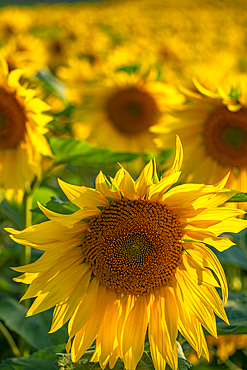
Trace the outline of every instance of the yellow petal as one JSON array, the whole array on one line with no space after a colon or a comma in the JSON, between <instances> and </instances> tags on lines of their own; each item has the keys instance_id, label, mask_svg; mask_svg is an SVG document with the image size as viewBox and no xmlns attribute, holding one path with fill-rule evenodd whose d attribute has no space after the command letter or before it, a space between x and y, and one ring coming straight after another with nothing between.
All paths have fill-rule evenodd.
<instances>
[{"instance_id":1,"label":"yellow petal","mask_svg":"<svg viewBox=\"0 0 247 370\"><path fill-rule=\"evenodd\" d=\"M181 172L180 170L179 172L175 172L165 177L163 177L161 181L156 184L151 185L148 190L147 197L147 199L154 201L158 201L171 186L177 182L180 176Z\"/></svg>"},{"instance_id":2,"label":"yellow petal","mask_svg":"<svg viewBox=\"0 0 247 370\"><path fill-rule=\"evenodd\" d=\"M177 322L172 319L172 323L167 324L167 318L171 316L165 312L166 308L169 304L169 302L165 302L164 297L162 297L162 293L167 288L165 287L162 289L157 289L154 291L155 299L152 304L150 317L149 328L149 338L151 350L154 357L156 361L167 362L173 370L176 370L178 366L178 361L177 346L176 341L172 345L171 340L171 336L168 330L168 325L170 326ZM177 332L177 325L170 331Z\"/></svg>"},{"instance_id":3,"label":"yellow petal","mask_svg":"<svg viewBox=\"0 0 247 370\"><path fill-rule=\"evenodd\" d=\"M4 229L10 233L13 239L18 243L25 245L29 245L39 249L39 245L41 244L43 245L72 238L77 236L80 238L82 233L88 226L88 224L83 222L75 224L73 228L70 229L64 226L59 224L52 221L48 221L40 224L34 225L27 228L21 231L9 228Z\"/></svg>"},{"instance_id":4,"label":"yellow petal","mask_svg":"<svg viewBox=\"0 0 247 370\"><path fill-rule=\"evenodd\" d=\"M114 185L115 183L117 188L118 188L124 176L125 171L123 167L121 167L117 172L112 182Z\"/></svg>"},{"instance_id":5,"label":"yellow petal","mask_svg":"<svg viewBox=\"0 0 247 370\"><path fill-rule=\"evenodd\" d=\"M80 358L90 346L93 342L96 336L101 325L104 314L107 301L107 292L106 294L107 289L104 285L100 285L98 290L97 297L97 301L95 307L89 320L80 330L75 336L72 346L71 351L71 358L73 362L78 361Z\"/></svg>"},{"instance_id":6,"label":"yellow petal","mask_svg":"<svg viewBox=\"0 0 247 370\"><path fill-rule=\"evenodd\" d=\"M153 162L151 159L149 162L144 168L135 183L135 190L139 197L142 198L144 197L148 190L150 185L152 184L153 172Z\"/></svg>"},{"instance_id":7,"label":"yellow petal","mask_svg":"<svg viewBox=\"0 0 247 370\"><path fill-rule=\"evenodd\" d=\"M217 332L215 316L213 312L213 309L203 303L198 295L198 291L192 291L188 285L188 279L185 279L183 274L177 269L175 277L178 284L177 290L180 290L180 295L184 301L185 309L189 310L201 323L209 333L215 337L217 337Z\"/></svg>"},{"instance_id":8,"label":"yellow petal","mask_svg":"<svg viewBox=\"0 0 247 370\"><path fill-rule=\"evenodd\" d=\"M175 290L176 294L175 295L177 299L178 310L179 314L178 321L178 328L180 332L183 336L189 343L194 349L197 353L198 357L200 358L203 352L203 349L205 346L206 341L201 325L196 317L187 310L185 308L183 299L178 289ZM205 351L206 354L209 351ZM206 346L207 349L207 343Z\"/></svg>"},{"instance_id":9,"label":"yellow petal","mask_svg":"<svg viewBox=\"0 0 247 370\"><path fill-rule=\"evenodd\" d=\"M46 283L42 290L42 293L40 293L32 305L27 313L27 317L35 314L49 309L53 307L58 303L64 300L69 296L84 274L84 270L83 264L77 267L73 266L63 271L56 276L49 282ZM27 295L25 294L23 298Z\"/></svg>"},{"instance_id":10,"label":"yellow petal","mask_svg":"<svg viewBox=\"0 0 247 370\"><path fill-rule=\"evenodd\" d=\"M186 271L183 270L184 273L189 275L191 279L192 279L199 285L204 285L208 286L219 287L219 285L217 281L214 277L212 273L209 269L203 267L199 262L195 260L190 256L185 253L184 253L182 257L183 263L186 269Z\"/></svg>"},{"instance_id":11,"label":"yellow petal","mask_svg":"<svg viewBox=\"0 0 247 370\"><path fill-rule=\"evenodd\" d=\"M108 292L107 306L106 304L105 314L100 328L98 334L96 342L100 349L99 359L98 360L102 369L106 367L107 363L111 364L110 369L114 366L117 360L120 355L119 351L119 347L117 339L117 327L120 315L120 295L109 289L108 288L107 294Z\"/></svg>"},{"instance_id":12,"label":"yellow petal","mask_svg":"<svg viewBox=\"0 0 247 370\"><path fill-rule=\"evenodd\" d=\"M136 195L135 185L134 181L130 175L126 170L124 174L124 175L120 184L119 183L119 188L121 191L124 197L125 197L132 200L137 199L137 193Z\"/></svg>"},{"instance_id":13,"label":"yellow petal","mask_svg":"<svg viewBox=\"0 0 247 370\"><path fill-rule=\"evenodd\" d=\"M203 244L198 245L194 243L190 244L188 244L188 249L186 244L185 249L189 251L193 258L198 260L203 263L204 266L209 268L213 270L217 277L220 283L222 291L223 300L224 304L227 302L228 296L228 288L226 279L224 271L218 259L214 253L208 247Z\"/></svg>"},{"instance_id":14,"label":"yellow petal","mask_svg":"<svg viewBox=\"0 0 247 370\"><path fill-rule=\"evenodd\" d=\"M73 228L74 224L82 220L83 219L89 219L95 216L99 216L102 212L96 207L90 207L78 210L72 214L61 214L51 211L43 206L38 202L37 203L42 212L51 220L65 226L69 228Z\"/></svg>"},{"instance_id":15,"label":"yellow petal","mask_svg":"<svg viewBox=\"0 0 247 370\"><path fill-rule=\"evenodd\" d=\"M213 225L226 219L233 217L241 216L245 214L245 211L235 208L220 207L218 208L213 208L207 209L198 214L194 217L192 218L188 218L186 221L192 225L200 228L204 221L211 221L212 226Z\"/></svg>"},{"instance_id":16,"label":"yellow petal","mask_svg":"<svg viewBox=\"0 0 247 370\"><path fill-rule=\"evenodd\" d=\"M19 82L18 82L21 76L23 75L24 71L25 70L19 69L15 69L10 72L7 79L7 83L9 86L14 88L19 87Z\"/></svg>"},{"instance_id":17,"label":"yellow petal","mask_svg":"<svg viewBox=\"0 0 247 370\"><path fill-rule=\"evenodd\" d=\"M219 237L215 236L212 232L208 230L198 229L189 225L184 228L185 235L184 233L184 238L187 239L191 238L191 239L195 241L196 240L201 241L206 244L210 245L214 247L221 252L229 248L233 245L235 245L236 244L229 239L225 237Z\"/></svg>"},{"instance_id":18,"label":"yellow petal","mask_svg":"<svg viewBox=\"0 0 247 370\"><path fill-rule=\"evenodd\" d=\"M27 272L15 278L13 278L14 281L23 283L28 284L30 284L38 277L39 273L31 273Z\"/></svg>"},{"instance_id":19,"label":"yellow petal","mask_svg":"<svg viewBox=\"0 0 247 370\"><path fill-rule=\"evenodd\" d=\"M78 207L83 208L89 206L109 206L109 203L105 196L104 196L99 192L94 189L85 187L83 186L78 186L69 184L59 179L58 180L59 184L61 188L69 200L78 206Z\"/></svg>"},{"instance_id":20,"label":"yellow petal","mask_svg":"<svg viewBox=\"0 0 247 370\"><path fill-rule=\"evenodd\" d=\"M61 328L71 317L75 311L79 304L81 299L84 295L85 294L89 284L91 276L91 271L88 270L82 278L78 285L76 287L66 300L63 301L56 305L55 310L54 308L52 323L51 328L49 332L50 333L54 332Z\"/></svg>"},{"instance_id":21,"label":"yellow petal","mask_svg":"<svg viewBox=\"0 0 247 370\"><path fill-rule=\"evenodd\" d=\"M96 190L98 191L106 197L117 200L119 200L121 199L121 195L119 191L110 189L108 185L107 186L107 181L105 175L100 171L96 178L95 183Z\"/></svg>"},{"instance_id":22,"label":"yellow petal","mask_svg":"<svg viewBox=\"0 0 247 370\"><path fill-rule=\"evenodd\" d=\"M98 292L99 286L99 282L97 278L94 278L90 283L86 292L82 297L81 295L81 299L74 312L71 318L69 323L68 328L69 337L72 338L87 322L91 316L96 303Z\"/></svg>"},{"instance_id":23,"label":"yellow petal","mask_svg":"<svg viewBox=\"0 0 247 370\"><path fill-rule=\"evenodd\" d=\"M147 307L146 300L145 296L138 296L134 306L129 313L124 326L123 332L122 343L121 342L123 356L122 357L125 367L130 370L135 370L136 367L142 356L144 349L144 344L147 327Z\"/></svg>"},{"instance_id":24,"label":"yellow petal","mask_svg":"<svg viewBox=\"0 0 247 370\"><path fill-rule=\"evenodd\" d=\"M195 77L192 79L194 84L199 91L203 94L209 97L214 99L216 98L216 94L209 90L203 87L198 81Z\"/></svg>"}]
</instances>

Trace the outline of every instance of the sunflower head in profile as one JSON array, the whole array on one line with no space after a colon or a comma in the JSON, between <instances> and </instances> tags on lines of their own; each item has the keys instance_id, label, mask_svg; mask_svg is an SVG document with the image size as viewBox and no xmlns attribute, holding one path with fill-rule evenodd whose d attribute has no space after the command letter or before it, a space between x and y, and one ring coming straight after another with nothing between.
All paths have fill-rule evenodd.
<instances>
[{"instance_id":1,"label":"sunflower head in profile","mask_svg":"<svg viewBox=\"0 0 247 370\"><path fill-rule=\"evenodd\" d=\"M21 231L7 229L14 241L45 251L39 260L29 265L13 268L23 274L14 280L31 285L22 299L37 297L28 311L28 316L41 312L55 306L50 333L56 331L68 321L69 338L66 349L71 351L72 361L77 361L96 339L96 349L90 361L98 361L103 370L108 363L112 369L120 356L126 369L134 370L142 356L147 328L153 362L156 370L164 369L167 362L173 370L178 368L178 357L176 339L179 331L197 352L198 356L209 357L202 326L213 336L217 336L215 314L228 323L222 301L214 287L222 287L223 303L227 301L228 290L224 272L217 258L207 245L211 245L221 252L235 243L226 238L217 237L225 231L238 232L247 226L247 221L235 217L244 214L241 209L218 207L237 192L224 189L227 177L216 185L188 184L173 187L179 178L182 159L182 149L178 138L175 161L170 171L159 180L152 161L145 166L136 182L123 167L109 181L101 171L96 178L96 189L72 185L59 180L60 186L70 201L80 208L70 216L56 213L40 205L41 209L50 220Z\"/></svg>"},{"instance_id":2,"label":"sunflower head in profile","mask_svg":"<svg viewBox=\"0 0 247 370\"><path fill-rule=\"evenodd\" d=\"M17 69L9 73L5 59L1 58L0 61L0 180L0 185L5 191L5 196L8 201L13 196L20 202L26 189L28 189L35 176L40 176L41 166L41 155L52 156L49 145L44 135L48 130L44 127L52 118L41 113L48 110L49 106L39 99L35 97L35 91L30 89L26 89L17 82L24 71Z\"/></svg>"},{"instance_id":3,"label":"sunflower head in profile","mask_svg":"<svg viewBox=\"0 0 247 370\"><path fill-rule=\"evenodd\" d=\"M166 133L162 138L162 147L169 147L176 133L180 136L185 148L184 174L189 174L189 180L200 181L206 183L213 183L218 181L230 171L231 173L227 185L229 188L236 189L243 192L247 191L247 76L241 78L239 83L235 81L224 85L224 87L218 86L217 90L212 91L203 87L196 79L193 80L195 87L193 91L185 88L180 88L187 97L190 104L185 104L178 109L173 114L179 119L171 125L166 125Z\"/></svg>"},{"instance_id":4,"label":"sunflower head in profile","mask_svg":"<svg viewBox=\"0 0 247 370\"><path fill-rule=\"evenodd\" d=\"M88 94L90 97L90 103L85 108L76 110L74 118L73 132L76 138L84 140L86 139L95 146L106 147L116 151L139 153L148 150L154 153L158 153L153 141L157 135L155 128L158 124L162 125L163 121L168 121L174 119L168 114L169 106L176 104L181 104L184 100L184 96L173 86L157 81L157 73L152 71L146 74L142 71L128 73L124 70L113 74L101 83L91 85L88 89ZM141 162L141 169L144 163Z\"/></svg>"}]
</instances>

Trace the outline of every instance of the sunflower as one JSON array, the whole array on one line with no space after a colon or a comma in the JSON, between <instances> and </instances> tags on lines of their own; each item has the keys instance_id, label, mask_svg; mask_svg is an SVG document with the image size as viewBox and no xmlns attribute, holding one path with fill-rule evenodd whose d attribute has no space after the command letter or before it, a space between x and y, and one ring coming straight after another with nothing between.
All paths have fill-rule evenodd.
<instances>
[{"instance_id":1,"label":"sunflower","mask_svg":"<svg viewBox=\"0 0 247 370\"><path fill-rule=\"evenodd\" d=\"M247 226L247 221L235 217L244 214L241 209L217 207L237 192L224 188L227 177L214 186L199 184L186 184L171 188L179 178L183 151L177 138L177 151L172 170L159 181L152 160L147 164L135 182L123 167L109 181L101 171L96 178L96 189L72 185L59 180L59 184L69 200L80 208L71 215L64 215L48 210L40 204L40 208L50 220L21 231L6 228L14 241L45 251L39 260L29 265L13 268L23 274L14 280L31 285L22 299L37 297L26 315L33 315L55 306L50 333L59 330L69 319L68 330L69 338L66 349L71 351L72 361L78 361L96 337L96 347L91 361L98 361L103 370L109 361L109 367L113 368L119 356L123 361L126 369L134 370L142 355L147 328L155 370L164 369L167 362L174 370L178 367L178 357L176 341L178 330L199 354L208 359L208 351L202 326L213 336L217 336L215 313L228 323L222 302L214 287L221 287L224 304L227 300L228 291L224 272L216 256L205 244L211 245L221 252L235 243L218 235L225 231L238 232Z\"/></svg>"},{"instance_id":2,"label":"sunflower","mask_svg":"<svg viewBox=\"0 0 247 370\"><path fill-rule=\"evenodd\" d=\"M112 75L100 83L90 86L87 90L91 100L90 104L80 109L75 110L73 132L77 139L88 140L92 145L109 148L116 151L138 153L147 150L158 153L153 141L157 134L152 132L157 124L161 124L167 120L169 121L173 119L167 112L169 105L180 104L184 101L183 95L179 93L176 88L171 85L165 84L157 80L157 73L152 72L145 76L144 71L139 71L129 74L123 70ZM143 163L141 163L141 168L143 167Z\"/></svg>"},{"instance_id":3,"label":"sunflower","mask_svg":"<svg viewBox=\"0 0 247 370\"><path fill-rule=\"evenodd\" d=\"M196 88L194 91L183 88L181 89L188 99L190 104L185 104L176 110L174 114L177 118L176 122L163 128L165 134L160 142L163 147L170 147L171 140L174 140L175 133L179 135L183 144L185 149L184 170L184 174L189 175L188 181L192 180L197 182L214 183L218 181L230 171L230 174L227 186L232 189L247 192L247 80L246 76L241 78L241 82L238 84L234 81L223 88L219 85L216 91L211 91L205 88L195 79L193 80Z\"/></svg>"},{"instance_id":4,"label":"sunflower","mask_svg":"<svg viewBox=\"0 0 247 370\"><path fill-rule=\"evenodd\" d=\"M35 176L40 176L41 168L41 154L47 156L52 156L50 148L44 135L48 131L44 126L52 119L41 112L48 110L49 106L39 99L35 97L35 91L30 89L26 89L17 82L24 71L17 69L9 73L5 59L1 58L0 61L0 180L0 185L5 191L5 196L8 201L14 196L18 202L20 202L26 189L28 189Z\"/></svg>"},{"instance_id":5,"label":"sunflower","mask_svg":"<svg viewBox=\"0 0 247 370\"><path fill-rule=\"evenodd\" d=\"M214 338L211 336L207 336L207 342L210 347L215 347L217 348L216 352L217 356L223 360L227 359L235 353L236 351L247 347L247 335L245 334L232 334L230 335L220 335L219 334L218 339Z\"/></svg>"}]
</instances>

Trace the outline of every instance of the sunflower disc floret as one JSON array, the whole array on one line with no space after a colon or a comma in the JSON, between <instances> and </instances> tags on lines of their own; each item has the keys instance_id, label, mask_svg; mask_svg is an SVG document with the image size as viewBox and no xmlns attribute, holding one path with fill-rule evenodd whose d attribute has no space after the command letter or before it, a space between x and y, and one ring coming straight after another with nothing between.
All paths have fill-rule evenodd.
<instances>
[{"instance_id":1,"label":"sunflower disc floret","mask_svg":"<svg viewBox=\"0 0 247 370\"><path fill-rule=\"evenodd\" d=\"M82 249L93 272L102 284L119 293L139 295L149 293L155 289L167 284L173 277L181 257L182 245L181 241L182 233L181 225L175 214L164 205L157 202L148 202L144 200L131 200L124 198L113 202L109 207L104 209L99 217L90 221L88 233L83 241Z\"/></svg>"}]
</instances>

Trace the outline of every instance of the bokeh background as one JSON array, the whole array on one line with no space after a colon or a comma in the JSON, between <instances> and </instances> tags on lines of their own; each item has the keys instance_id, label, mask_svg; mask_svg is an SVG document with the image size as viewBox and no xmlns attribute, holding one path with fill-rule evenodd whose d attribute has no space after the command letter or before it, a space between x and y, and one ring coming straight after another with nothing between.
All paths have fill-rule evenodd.
<instances>
[{"instance_id":1,"label":"bokeh background","mask_svg":"<svg viewBox=\"0 0 247 370\"><path fill-rule=\"evenodd\" d=\"M53 136L84 138L78 124L85 113L83 109L88 101L88 92L95 84L114 78L120 72L137 73L141 70L153 70L162 83L192 87L192 79L195 75L205 86L211 87L221 83L226 79L244 78L247 71L247 2L240 0L178 0L153 0L66 2L46 1L7 1L0 0L0 52L6 60L10 70L20 68L25 70L21 82L38 91L43 100L51 106L51 113L54 118L49 127ZM18 343L20 336L28 342L33 359L46 359L46 370L55 368L51 360L54 353L61 351L66 340L66 327L53 335L47 336L52 312L43 313L22 323L26 312L17 303L20 293L18 284L11 282L14 274L8 267L18 264L19 247L8 240L5 234L1 232L0 287L0 317L2 325L6 327L8 332L0 331L0 359L4 360L0 366L0 370L19 369L34 369L35 361L30 364L15 360L9 360L16 354L11 339ZM239 235L236 240L237 245L219 256L226 272L230 290L230 299L226 310L240 330L229 331L224 323L219 323L219 341L207 336L211 350L210 364L198 359L188 343L182 342L186 358L191 361L197 370L212 369L247 369L247 255L245 235ZM97 170L88 166L82 170L77 170L72 166L64 170L65 180L91 186ZM44 203L48 202L51 196L61 195L54 184L56 180L52 177L34 197L33 208L37 199ZM33 216L36 221L41 221L43 217L36 211ZM3 226L7 226L5 218L1 215ZM33 253L33 261L40 255ZM114 170L108 165L109 172Z\"/></svg>"}]
</instances>

